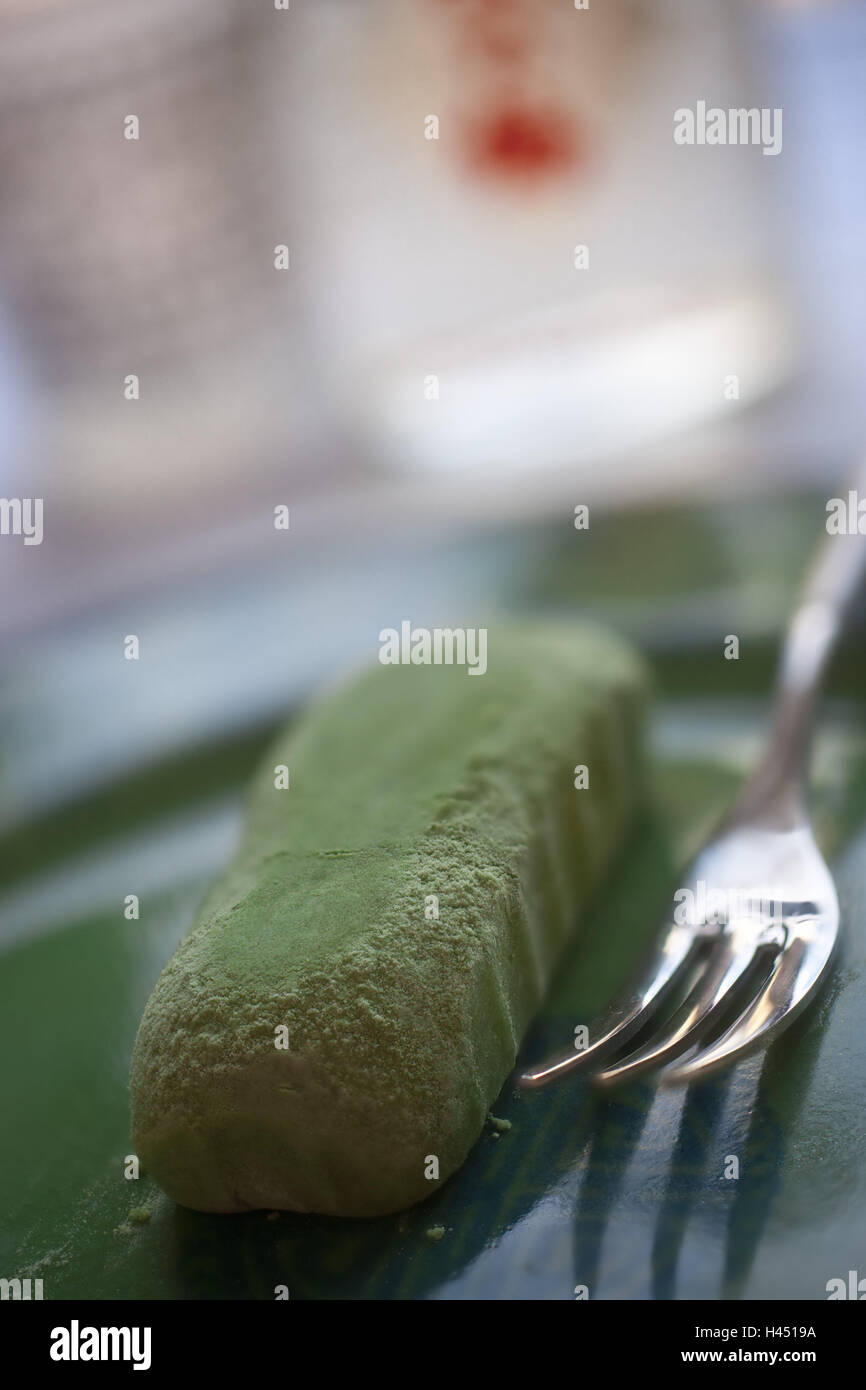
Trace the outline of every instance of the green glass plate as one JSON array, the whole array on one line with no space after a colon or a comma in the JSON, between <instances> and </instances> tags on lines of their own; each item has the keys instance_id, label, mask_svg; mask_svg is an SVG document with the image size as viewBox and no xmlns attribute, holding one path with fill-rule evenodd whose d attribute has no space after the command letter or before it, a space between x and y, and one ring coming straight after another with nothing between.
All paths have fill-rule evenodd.
<instances>
[{"instance_id":1,"label":"green glass plate","mask_svg":"<svg viewBox=\"0 0 866 1390\"><path fill-rule=\"evenodd\" d=\"M146 739L136 766L8 818L0 845L4 942L0 980L0 1041L3 1065L0 1275L43 1279L44 1298L269 1299L284 1285L293 1299L572 1299L585 1289L591 1299L825 1298L827 1281L866 1268L866 1031L863 1027L866 960L866 753L855 704L838 696L864 686L858 653L842 661L815 758L815 811L819 838L835 864L846 929L832 980L819 1001L772 1049L702 1087L666 1092L644 1083L602 1098L577 1077L546 1091L520 1095L509 1082L493 1108L502 1125L489 1125L461 1171L425 1203L400 1215L365 1221L279 1214L210 1216L179 1209L145 1175L129 1180L128 1067L135 1030L150 988L233 845L244 781L269 731L269 718L257 717L206 740L148 754ZM675 652L655 607L643 630L656 633L661 687L653 721L654 794L623 851L599 905L575 940L522 1052L527 1060L560 1046L605 1003L654 929L679 869L730 799L760 743L772 634L784 604L774 600L771 616L725 691L726 665L697 640ZM521 540L533 580L508 605L552 611L577 581L555 556L540 582L536 542ZM23 777L24 763L7 740L7 782ZM515 540L506 536L500 574L514 575ZM72 740L74 718L58 712L52 734ZM733 560L713 558L719 584L727 592ZM135 892L142 901L139 921L124 918L124 899Z\"/></svg>"}]
</instances>

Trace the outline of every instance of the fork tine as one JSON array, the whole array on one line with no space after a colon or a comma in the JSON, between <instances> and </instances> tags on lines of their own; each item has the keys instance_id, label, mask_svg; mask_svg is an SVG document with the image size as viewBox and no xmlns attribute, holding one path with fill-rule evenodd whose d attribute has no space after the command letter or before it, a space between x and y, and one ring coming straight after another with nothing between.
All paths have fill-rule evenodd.
<instances>
[{"instance_id":1,"label":"fork tine","mask_svg":"<svg viewBox=\"0 0 866 1390\"><path fill-rule=\"evenodd\" d=\"M593 1076L593 1084L604 1087L628 1081L643 1073L657 1069L672 1058L685 1051L742 989L751 972L759 951L751 943L747 949L738 949L729 935L716 944L698 981L664 1029L649 1042L610 1067Z\"/></svg>"},{"instance_id":2,"label":"fork tine","mask_svg":"<svg viewBox=\"0 0 866 1390\"><path fill-rule=\"evenodd\" d=\"M590 1046L582 1050L568 1050L520 1073L517 1084L528 1089L540 1087L572 1071L585 1068L590 1062L597 1062L623 1044L644 1026L669 997L707 938L696 935L693 927L672 926L661 942L657 944L639 976L626 988L589 1027Z\"/></svg>"},{"instance_id":3,"label":"fork tine","mask_svg":"<svg viewBox=\"0 0 866 1390\"><path fill-rule=\"evenodd\" d=\"M678 1085L701 1079L766 1044L795 1018L810 1000L824 976L832 954L833 937L819 928L814 935L800 928L789 945L784 948L762 989L732 1025L713 1043L684 1062L665 1068L659 1078L664 1085Z\"/></svg>"}]
</instances>

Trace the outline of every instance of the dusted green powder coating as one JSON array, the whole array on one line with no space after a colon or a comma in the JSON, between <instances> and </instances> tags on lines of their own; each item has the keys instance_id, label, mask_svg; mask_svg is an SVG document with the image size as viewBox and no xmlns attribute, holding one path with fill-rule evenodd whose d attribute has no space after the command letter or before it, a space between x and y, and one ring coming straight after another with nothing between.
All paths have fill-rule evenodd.
<instances>
[{"instance_id":1,"label":"dusted green powder coating","mask_svg":"<svg viewBox=\"0 0 866 1390\"><path fill-rule=\"evenodd\" d=\"M133 1141L143 1163L175 1200L196 1209L219 1212L272 1208L361 1216L397 1211L431 1194L463 1162L515 1060L520 1039L541 998L558 954L623 833L639 786L640 667L620 642L591 628L492 627L486 674L472 677L464 666L377 666L320 702L274 746L255 779L241 849L157 983L140 1024L131 1071ZM291 790L275 789L274 768L290 767ZM574 788L576 764L589 766L589 789ZM274 1046L280 1027L288 1028L288 1049Z\"/></svg>"}]
</instances>

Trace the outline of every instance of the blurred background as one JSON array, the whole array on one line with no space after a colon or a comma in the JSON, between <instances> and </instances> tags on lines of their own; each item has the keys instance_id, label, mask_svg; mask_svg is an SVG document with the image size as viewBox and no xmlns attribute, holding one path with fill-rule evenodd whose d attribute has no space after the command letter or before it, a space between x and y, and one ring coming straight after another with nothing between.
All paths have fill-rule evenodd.
<instances>
[{"instance_id":1,"label":"blurred background","mask_svg":"<svg viewBox=\"0 0 866 1390\"><path fill-rule=\"evenodd\" d=\"M560 0L293 0L287 10L263 0L0 0L0 498L43 498L44 540L0 535L0 932L6 944L10 1049L25 1039L41 1060L14 1079L52 1149L58 1113L69 1123L52 1191L73 1193L82 1230L92 1219L88 1182L124 1151L128 1049L148 989L237 837L241 788L270 731L319 684L378 651L379 629L401 623L471 627L508 613L596 616L634 637L651 660L662 697L653 732L677 861L704 830L756 753L779 636L809 554L866 438L866 102L866 4L861 0L593 0L587 11ZM851 649L835 674L834 707L816 762L823 828L833 845L853 822L849 782L861 741L862 665ZM782 108L782 148L675 145L674 112L696 106ZM34 1260L73 1218L46 1193L47 1172L22 1196L19 1179L2 1199ZM47 999L66 1020L64 1057L42 1051L35 1002ZM132 937L117 905L138 892L151 914ZM66 982L75 976L91 1015L68 1014ZM718 660L726 633L741 635L743 660ZM574 507L590 505L590 530L574 530ZM127 635L139 637L140 659L123 659ZM289 530L274 527L276 507L289 507ZM17 1161L26 1170L35 1128Z\"/></svg>"},{"instance_id":2,"label":"blurred background","mask_svg":"<svg viewBox=\"0 0 866 1390\"><path fill-rule=\"evenodd\" d=\"M448 602L449 592L496 602L531 551L566 543L577 502L603 513L838 486L864 436L866 197L860 161L866 130L866 8L860 3L787 4L742 0L607 0L584 12L560 1L299 0L288 10L234 0L0 1L0 496L44 498L43 544L0 543L0 647L11 673L4 704L23 702L35 733L16 728L12 763L34 741L50 766L22 774L22 796L91 770L108 766L133 739L181 742L286 699L358 649L399 612ZM698 102L783 109L783 147L774 157L753 146L676 146L672 112ZM81 718L75 750L46 748L42 701L67 678ZM132 694L116 636L143 630L148 640ZM275 506L290 507L290 532L274 530ZM31 662L41 693L21 692Z\"/></svg>"},{"instance_id":3,"label":"blurred background","mask_svg":"<svg viewBox=\"0 0 866 1390\"><path fill-rule=\"evenodd\" d=\"M338 535L553 515L568 501L629 502L737 487L764 488L836 474L862 437L865 194L858 162L863 143L866 22L863 4L611 0L583 13L559 0L437 0L297 1L290 10L232 0L0 3L0 11L0 293L2 297L2 494L44 496L47 538L37 554L2 547L3 580L19 587L0 629L10 635L109 597L262 553L261 524L279 501L295 506L292 545L339 551ZM749 146L683 148L672 141L672 111L702 99L709 105L783 108L784 146L775 158ZM124 398L127 374L140 377L140 400ZM287 247L288 269L274 269L278 246Z\"/></svg>"}]
</instances>

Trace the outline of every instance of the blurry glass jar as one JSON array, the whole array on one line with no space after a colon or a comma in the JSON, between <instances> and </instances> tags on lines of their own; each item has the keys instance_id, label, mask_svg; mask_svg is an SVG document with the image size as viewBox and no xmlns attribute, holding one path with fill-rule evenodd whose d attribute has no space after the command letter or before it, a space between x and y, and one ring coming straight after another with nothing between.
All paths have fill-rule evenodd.
<instances>
[{"instance_id":1,"label":"blurry glass jar","mask_svg":"<svg viewBox=\"0 0 866 1390\"><path fill-rule=\"evenodd\" d=\"M615 454L624 470L643 466L635 449L733 409L723 390L728 373L739 377L739 404L746 404L782 380L791 362L791 336L773 278L772 225L767 215L766 160L758 149L682 148L673 139L674 111L702 99L727 106L765 105L760 82L743 66L743 7L718 0L608 0L585 8L555 0L372 0L320 0L298 11L287 101L305 142L289 174L296 199L306 213L297 230L312 308L311 326L336 410L352 420L371 457L421 477L490 481L580 475Z\"/></svg>"}]
</instances>

